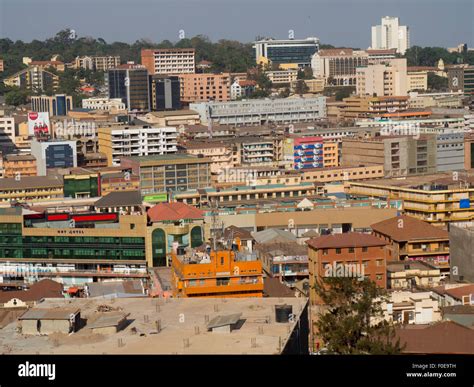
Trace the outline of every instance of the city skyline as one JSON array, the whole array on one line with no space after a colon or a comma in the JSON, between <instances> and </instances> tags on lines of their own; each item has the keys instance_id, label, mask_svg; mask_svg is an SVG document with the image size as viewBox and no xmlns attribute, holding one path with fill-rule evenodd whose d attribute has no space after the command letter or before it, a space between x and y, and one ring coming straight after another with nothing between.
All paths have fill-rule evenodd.
<instances>
[{"instance_id":1,"label":"city skyline","mask_svg":"<svg viewBox=\"0 0 474 387\"><path fill-rule=\"evenodd\" d=\"M269 0L226 2L188 0L178 3L167 1L151 2L147 0L140 0L132 5L121 2L113 2L115 23L108 23L105 18L112 4L110 0L94 3L94 12L84 17L78 17L91 1L76 3L69 0L61 2L51 0L37 4L30 0L2 0L0 4L1 18L0 37L24 41L43 40L53 36L59 31L67 28L74 29L79 37L90 36L103 39L109 42L120 41L130 43L140 39L147 39L157 43L166 39L174 42L178 41L183 31L186 38L204 34L214 41L225 39L251 42L258 36L273 37L277 39L287 39L290 30L294 32L295 38L318 37L321 43L365 49L371 44L371 26L378 24L383 16L400 17L400 23L410 28L411 45L451 47L463 42L474 47L474 30L471 21L474 15L474 7L471 2L462 0L446 3L439 1L429 3L425 0L410 2L405 0L393 1L350 1L344 0L311 2L304 0L288 3L277 1L270 4ZM35 17L48 9L48 23L37 23ZM428 17L419 18L420 13L428 11ZM338 22L326 16L336 14ZM443 25L441 29L432 29L434 24ZM148 12L136 13L142 6ZM21 17L25 23L15 23ZM242 29L242 22L248 27Z\"/></svg>"}]
</instances>

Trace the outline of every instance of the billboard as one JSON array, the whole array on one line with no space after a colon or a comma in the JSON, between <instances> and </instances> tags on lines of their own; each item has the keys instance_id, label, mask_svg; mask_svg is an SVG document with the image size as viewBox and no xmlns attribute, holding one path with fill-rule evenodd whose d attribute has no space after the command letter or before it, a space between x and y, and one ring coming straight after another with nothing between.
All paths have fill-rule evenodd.
<instances>
[{"instance_id":1,"label":"billboard","mask_svg":"<svg viewBox=\"0 0 474 387\"><path fill-rule=\"evenodd\" d=\"M30 136L51 135L51 130L48 112L28 112L28 133Z\"/></svg>"}]
</instances>

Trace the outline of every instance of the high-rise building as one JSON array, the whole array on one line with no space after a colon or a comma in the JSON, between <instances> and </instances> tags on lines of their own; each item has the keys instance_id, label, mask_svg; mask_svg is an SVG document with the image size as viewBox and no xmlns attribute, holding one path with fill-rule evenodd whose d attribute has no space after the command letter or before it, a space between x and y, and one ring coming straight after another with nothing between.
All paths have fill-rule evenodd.
<instances>
[{"instance_id":1,"label":"high-rise building","mask_svg":"<svg viewBox=\"0 0 474 387\"><path fill-rule=\"evenodd\" d=\"M120 56L85 56L83 57L76 57L74 64L74 68L82 68L91 70L96 71L106 71L118 67L120 64Z\"/></svg>"},{"instance_id":2,"label":"high-rise building","mask_svg":"<svg viewBox=\"0 0 474 387\"><path fill-rule=\"evenodd\" d=\"M172 110L177 110L181 108L180 95L180 78L176 76L150 75L151 110L155 111Z\"/></svg>"},{"instance_id":3,"label":"high-rise building","mask_svg":"<svg viewBox=\"0 0 474 387\"><path fill-rule=\"evenodd\" d=\"M465 94L474 94L474 66L464 64L462 65L455 65L447 67L448 79L448 86L451 92L462 92Z\"/></svg>"},{"instance_id":4,"label":"high-rise building","mask_svg":"<svg viewBox=\"0 0 474 387\"><path fill-rule=\"evenodd\" d=\"M131 111L147 111L150 109L149 92L149 86L148 71L144 66L131 63L121 65L114 69L109 70L107 76L108 92L108 96L110 99L119 98L125 103L128 110Z\"/></svg>"},{"instance_id":5,"label":"high-rise building","mask_svg":"<svg viewBox=\"0 0 474 387\"><path fill-rule=\"evenodd\" d=\"M256 57L256 62L258 63L262 62L262 58L270 61L275 64L294 64L300 67L309 66L311 65L311 58L319 49L319 39L315 37L309 37L305 39L289 39L285 40L265 39L254 42L254 46Z\"/></svg>"},{"instance_id":6,"label":"high-rise building","mask_svg":"<svg viewBox=\"0 0 474 387\"><path fill-rule=\"evenodd\" d=\"M73 107L73 102L72 97L64 94L57 94L53 96L31 96L31 102L32 110L36 112L48 112L50 116L66 116Z\"/></svg>"},{"instance_id":7,"label":"high-rise building","mask_svg":"<svg viewBox=\"0 0 474 387\"><path fill-rule=\"evenodd\" d=\"M410 47L409 29L408 26L403 26L399 25L399 18L387 16L381 19L381 25L372 26L372 40L371 49L397 49L398 53L404 55L406 50Z\"/></svg>"},{"instance_id":8,"label":"high-rise building","mask_svg":"<svg viewBox=\"0 0 474 387\"><path fill-rule=\"evenodd\" d=\"M195 49L191 48L171 48L167 49L143 49L141 52L141 62L147 69L150 74L186 74L195 73Z\"/></svg>"},{"instance_id":9,"label":"high-rise building","mask_svg":"<svg viewBox=\"0 0 474 387\"><path fill-rule=\"evenodd\" d=\"M172 127L129 126L116 125L116 126L105 127L98 130L99 146L99 150L107 156L108 166L119 165L121 156L137 156L160 155L176 153L177 149L177 133L176 128Z\"/></svg>"},{"instance_id":10,"label":"high-rise building","mask_svg":"<svg viewBox=\"0 0 474 387\"><path fill-rule=\"evenodd\" d=\"M389 60L391 62L384 64L375 64L357 68L356 73L356 91L359 96L406 96L408 87L407 68L407 60L403 58Z\"/></svg>"},{"instance_id":11,"label":"high-rise building","mask_svg":"<svg viewBox=\"0 0 474 387\"><path fill-rule=\"evenodd\" d=\"M45 176L47 173L47 169L58 168L66 168L77 167L77 158L76 141L61 141L57 140L43 141L38 141L34 139L31 143L31 154L37 159L37 176Z\"/></svg>"},{"instance_id":12,"label":"high-rise building","mask_svg":"<svg viewBox=\"0 0 474 387\"><path fill-rule=\"evenodd\" d=\"M31 66L12 75L4 80L5 85L10 86L14 86L27 89L38 92L44 92L48 90L56 90L59 85L59 76L38 66Z\"/></svg>"},{"instance_id":13,"label":"high-rise building","mask_svg":"<svg viewBox=\"0 0 474 387\"><path fill-rule=\"evenodd\" d=\"M190 103L210 101L217 101L224 102L230 100L230 93L231 79L229 73L217 74L199 73L201 74L183 74L179 75L181 92L181 101L184 103Z\"/></svg>"}]
</instances>

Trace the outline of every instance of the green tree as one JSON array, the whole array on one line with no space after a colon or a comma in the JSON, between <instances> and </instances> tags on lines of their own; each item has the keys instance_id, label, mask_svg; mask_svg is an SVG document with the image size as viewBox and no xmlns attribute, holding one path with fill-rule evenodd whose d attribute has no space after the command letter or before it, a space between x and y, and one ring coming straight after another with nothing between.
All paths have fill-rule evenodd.
<instances>
[{"instance_id":1,"label":"green tree","mask_svg":"<svg viewBox=\"0 0 474 387\"><path fill-rule=\"evenodd\" d=\"M428 75L427 84L428 82L428 89L432 91L446 91L448 88L448 78L446 77L442 77L430 72Z\"/></svg>"},{"instance_id":2,"label":"green tree","mask_svg":"<svg viewBox=\"0 0 474 387\"><path fill-rule=\"evenodd\" d=\"M5 103L8 105L19 106L27 103L28 94L25 90L21 90L17 88L7 92L5 95Z\"/></svg>"},{"instance_id":3,"label":"green tree","mask_svg":"<svg viewBox=\"0 0 474 387\"><path fill-rule=\"evenodd\" d=\"M296 84L295 89L295 93L301 95L306 93L309 91L309 87L308 87L303 79L299 79Z\"/></svg>"},{"instance_id":4,"label":"green tree","mask_svg":"<svg viewBox=\"0 0 474 387\"><path fill-rule=\"evenodd\" d=\"M366 278L361 281L356 278L342 277L326 277L321 280L316 281L315 287L316 293L327 308L319 314L316 324L317 333L324 343L329 352L340 354L398 354L403 350L399 340L395 340L395 325L383 319L381 304L386 299L384 291L376 286L374 282Z\"/></svg>"}]
</instances>

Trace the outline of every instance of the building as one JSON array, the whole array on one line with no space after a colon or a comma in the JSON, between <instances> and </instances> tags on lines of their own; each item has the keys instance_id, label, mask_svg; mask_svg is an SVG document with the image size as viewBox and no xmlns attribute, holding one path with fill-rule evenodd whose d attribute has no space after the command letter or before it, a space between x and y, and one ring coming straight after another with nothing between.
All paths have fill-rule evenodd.
<instances>
[{"instance_id":1,"label":"building","mask_svg":"<svg viewBox=\"0 0 474 387\"><path fill-rule=\"evenodd\" d=\"M4 290L0 291L0 303L3 308L26 308L34 306L39 303L44 299L49 298L63 298L63 285L57 282L49 279L42 279L30 285L30 286L23 284L23 286L28 287L26 290Z\"/></svg>"},{"instance_id":2,"label":"building","mask_svg":"<svg viewBox=\"0 0 474 387\"><path fill-rule=\"evenodd\" d=\"M273 123L289 123L317 121L326 117L326 97L313 97L309 98L295 97L297 98L275 99L259 99L242 101L224 102L208 102L194 103L190 104L190 109L197 111L199 113L202 123L207 124L211 121L216 124L241 126L250 125L261 125Z\"/></svg>"},{"instance_id":3,"label":"building","mask_svg":"<svg viewBox=\"0 0 474 387\"><path fill-rule=\"evenodd\" d=\"M53 69L59 72L63 72L65 69L65 64L61 61L54 60L46 61L36 61L30 60L25 62L25 58L23 58L23 62L29 66L36 66L43 70Z\"/></svg>"},{"instance_id":4,"label":"building","mask_svg":"<svg viewBox=\"0 0 474 387\"><path fill-rule=\"evenodd\" d=\"M231 79L229 73L215 74L202 73L198 74L179 74L181 102L185 104L195 103L209 101L225 102L230 100L230 93Z\"/></svg>"},{"instance_id":5,"label":"building","mask_svg":"<svg viewBox=\"0 0 474 387\"><path fill-rule=\"evenodd\" d=\"M474 66L466 65L455 65L447 67L448 81L448 86L451 92L457 92L459 91L465 94L474 94Z\"/></svg>"},{"instance_id":6,"label":"building","mask_svg":"<svg viewBox=\"0 0 474 387\"><path fill-rule=\"evenodd\" d=\"M410 42L409 27L399 25L399 17L394 17L386 16L381 19L381 25L372 26L371 34L372 38L371 49L396 49L399 54L404 55L406 50L410 47Z\"/></svg>"},{"instance_id":7,"label":"building","mask_svg":"<svg viewBox=\"0 0 474 387\"><path fill-rule=\"evenodd\" d=\"M4 178L20 178L30 176L37 176L36 158L32 155L12 154L8 154L3 157L4 171Z\"/></svg>"},{"instance_id":8,"label":"building","mask_svg":"<svg viewBox=\"0 0 474 387\"><path fill-rule=\"evenodd\" d=\"M314 37L309 37L305 39L291 39L285 40L265 39L254 42L254 44L256 63L260 63L263 57L264 58L272 63L281 65L290 64L294 64L300 67L310 66L312 57L319 49L319 39Z\"/></svg>"},{"instance_id":9,"label":"building","mask_svg":"<svg viewBox=\"0 0 474 387\"><path fill-rule=\"evenodd\" d=\"M406 58L400 58L398 59L392 59L390 63L382 64L370 64L364 67L358 67L356 70L356 93L360 96L406 96L408 91L407 68L407 62Z\"/></svg>"},{"instance_id":10,"label":"building","mask_svg":"<svg viewBox=\"0 0 474 387\"><path fill-rule=\"evenodd\" d=\"M474 228L470 225L464 225L454 225L450 227L449 232L451 277L454 281L474 283L474 250L472 244L474 240Z\"/></svg>"},{"instance_id":11,"label":"building","mask_svg":"<svg viewBox=\"0 0 474 387\"><path fill-rule=\"evenodd\" d=\"M290 69L288 70L278 70L266 71L265 74L272 83L273 85L278 86L285 85L289 85L293 82L297 82L298 70L294 70Z\"/></svg>"},{"instance_id":12,"label":"building","mask_svg":"<svg viewBox=\"0 0 474 387\"><path fill-rule=\"evenodd\" d=\"M355 50L348 48L344 48L342 49L323 49L313 55L311 65L313 72L313 76L317 78L323 78L326 84L330 86L356 86L356 68L368 65L368 55L365 51Z\"/></svg>"},{"instance_id":13,"label":"building","mask_svg":"<svg viewBox=\"0 0 474 387\"><path fill-rule=\"evenodd\" d=\"M428 88L428 71L423 70L415 67L407 67L407 92L416 91L426 91Z\"/></svg>"},{"instance_id":14,"label":"building","mask_svg":"<svg viewBox=\"0 0 474 387\"><path fill-rule=\"evenodd\" d=\"M342 153L341 166L356 166L368 164L380 164L384 166L384 171L386 176L404 176L418 174L423 174L436 173L437 163L437 149L436 136L432 135L423 135L418 137L404 136L382 136L370 138L351 138L343 139L342 144Z\"/></svg>"},{"instance_id":15,"label":"building","mask_svg":"<svg viewBox=\"0 0 474 387\"><path fill-rule=\"evenodd\" d=\"M323 139L320 137L310 136L312 137L304 137L294 138L294 151L293 155L294 159L294 168L297 169L316 168L320 168L324 167L324 150Z\"/></svg>"},{"instance_id":16,"label":"building","mask_svg":"<svg viewBox=\"0 0 474 387\"><path fill-rule=\"evenodd\" d=\"M121 63L120 56L86 56L82 57L76 57L74 64L74 68L82 68L91 70L96 71L100 71L104 72L118 67Z\"/></svg>"},{"instance_id":17,"label":"building","mask_svg":"<svg viewBox=\"0 0 474 387\"><path fill-rule=\"evenodd\" d=\"M107 74L108 98L112 99L119 98L126 106L129 111L146 111L150 110L149 79L147 70L143 65L125 64L112 69L108 70Z\"/></svg>"},{"instance_id":18,"label":"building","mask_svg":"<svg viewBox=\"0 0 474 387\"><path fill-rule=\"evenodd\" d=\"M387 118L395 118L400 119L405 117L405 114L408 108L408 100L410 99L406 96L380 96L376 97L368 96L355 96L342 99L345 104L340 107L341 111L341 118L345 119L366 118L372 118L376 117ZM381 126L385 124L385 120L382 122L374 121L376 126L377 125ZM417 111L416 114L422 116L423 114Z\"/></svg>"},{"instance_id":19,"label":"building","mask_svg":"<svg viewBox=\"0 0 474 387\"><path fill-rule=\"evenodd\" d=\"M58 333L69 334L76 332L81 326L80 309L70 308L51 309L43 308L34 308L28 310L18 318L20 326L20 332L24 335L49 335Z\"/></svg>"},{"instance_id":20,"label":"building","mask_svg":"<svg viewBox=\"0 0 474 387\"><path fill-rule=\"evenodd\" d=\"M235 100L248 97L255 91L256 87L256 81L248 80L238 80L236 79L232 84L230 88L230 98L231 100Z\"/></svg>"},{"instance_id":21,"label":"building","mask_svg":"<svg viewBox=\"0 0 474 387\"><path fill-rule=\"evenodd\" d=\"M50 116L66 116L69 111L73 109L73 101L72 97L64 94L57 94L53 96L31 96L31 105L32 111L39 112L48 112Z\"/></svg>"},{"instance_id":22,"label":"building","mask_svg":"<svg viewBox=\"0 0 474 387\"><path fill-rule=\"evenodd\" d=\"M454 132L450 133L449 132L436 135L437 157L437 166L436 170L439 172L452 171L460 171L464 170L465 147L464 136L464 132Z\"/></svg>"},{"instance_id":23,"label":"building","mask_svg":"<svg viewBox=\"0 0 474 387\"><path fill-rule=\"evenodd\" d=\"M183 110L169 111L151 112L144 115L140 117L141 120L149 123L155 126L169 126L182 127L186 126L187 128L192 125L196 125L200 123L200 117L198 113L192 110L181 109Z\"/></svg>"},{"instance_id":24,"label":"building","mask_svg":"<svg viewBox=\"0 0 474 387\"><path fill-rule=\"evenodd\" d=\"M262 263L253 254L229 250L219 250L208 253L192 253L188 255L172 255L172 276L173 296L178 298L197 297L227 298L250 297L263 297L263 276Z\"/></svg>"},{"instance_id":25,"label":"building","mask_svg":"<svg viewBox=\"0 0 474 387\"><path fill-rule=\"evenodd\" d=\"M382 178L385 176L383 165L377 164L372 165L368 163L367 165L350 167L327 167L320 169L310 169L302 171L302 181L306 181L328 183L352 180L362 180Z\"/></svg>"},{"instance_id":26,"label":"building","mask_svg":"<svg viewBox=\"0 0 474 387\"><path fill-rule=\"evenodd\" d=\"M418 288L431 288L439 285L441 278L440 269L430 265L422 261L417 261L415 262L393 262L387 263L387 289L397 289L395 290Z\"/></svg>"},{"instance_id":27,"label":"building","mask_svg":"<svg viewBox=\"0 0 474 387\"><path fill-rule=\"evenodd\" d=\"M15 133L15 117L10 117L0 116L0 147L2 152L6 152L15 148L15 142L16 138Z\"/></svg>"},{"instance_id":28,"label":"building","mask_svg":"<svg viewBox=\"0 0 474 387\"><path fill-rule=\"evenodd\" d=\"M307 88L307 93L311 93L318 94L322 93L325 87L325 80L322 78L319 78L315 79L307 79L303 80L303 81ZM290 83L290 89L294 94L299 80L297 80Z\"/></svg>"},{"instance_id":29,"label":"building","mask_svg":"<svg viewBox=\"0 0 474 387\"><path fill-rule=\"evenodd\" d=\"M403 213L441 227L453 222L468 222L474 220L474 212L470 205L474 194L474 190L471 186L474 180L472 174L468 172L455 174L450 172L431 175L419 176L409 176L403 179L396 178L382 180L350 181L346 183L346 192L352 196L362 196L366 198L392 199L403 200Z\"/></svg>"},{"instance_id":30,"label":"building","mask_svg":"<svg viewBox=\"0 0 474 387\"><path fill-rule=\"evenodd\" d=\"M77 167L77 150L75 141L52 140L44 141L40 141L33 139L31 142L31 154L36 158L37 170L37 176L45 176L47 173L47 169L56 168L66 168Z\"/></svg>"},{"instance_id":31,"label":"building","mask_svg":"<svg viewBox=\"0 0 474 387\"><path fill-rule=\"evenodd\" d=\"M29 202L37 202L59 198L63 198L63 179L56 175L52 175L48 176L44 176L24 177L18 180L14 178L4 178L0 179L0 202L7 203L31 201Z\"/></svg>"},{"instance_id":32,"label":"building","mask_svg":"<svg viewBox=\"0 0 474 387\"><path fill-rule=\"evenodd\" d=\"M18 72L9 77L5 78L4 81L5 85L10 86L14 86L37 92L54 91L59 87L59 76L49 71L42 69L38 66L32 66Z\"/></svg>"},{"instance_id":33,"label":"building","mask_svg":"<svg viewBox=\"0 0 474 387\"><path fill-rule=\"evenodd\" d=\"M390 60L395 59L397 56L397 50L398 49L395 48L391 49L367 49L366 51L368 55L368 64L377 64L390 62Z\"/></svg>"},{"instance_id":34,"label":"building","mask_svg":"<svg viewBox=\"0 0 474 387\"><path fill-rule=\"evenodd\" d=\"M151 75L150 78L150 90L151 96L150 100L151 104L151 110L157 111L172 110L177 110L181 108L181 82L179 77L175 76Z\"/></svg>"},{"instance_id":35,"label":"building","mask_svg":"<svg viewBox=\"0 0 474 387\"><path fill-rule=\"evenodd\" d=\"M195 73L195 48L169 48L167 49L142 49L141 54L141 62L147 69L150 75L159 74L167 75L176 74L191 74Z\"/></svg>"},{"instance_id":36,"label":"building","mask_svg":"<svg viewBox=\"0 0 474 387\"><path fill-rule=\"evenodd\" d=\"M441 313L436 299L432 296L431 292L425 291L398 291L390 291L388 302L382 302L382 310L385 320L394 322L396 324L405 324L402 326L406 326L409 324L414 324L418 325L425 324L431 324L441 320Z\"/></svg>"},{"instance_id":37,"label":"building","mask_svg":"<svg viewBox=\"0 0 474 387\"><path fill-rule=\"evenodd\" d=\"M86 109L107 111L111 112L124 111L126 110L126 106L124 102L123 102L121 98L107 98L96 97L92 98L87 98L82 100L82 108Z\"/></svg>"},{"instance_id":38,"label":"building","mask_svg":"<svg viewBox=\"0 0 474 387\"><path fill-rule=\"evenodd\" d=\"M348 233L325 235L307 240L308 250L310 281L310 300L313 305L317 303L317 296L314 287L316 281L320 281L327 277L335 277L339 275L337 271L327 271L335 265L342 265L344 272L341 276L359 278L368 278L376 283L379 288L387 288L386 275L386 264L388 257L386 246L387 242L373 235L352 232ZM351 273L346 269L352 269Z\"/></svg>"},{"instance_id":39,"label":"building","mask_svg":"<svg viewBox=\"0 0 474 387\"><path fill-rule=\"evenodd\" d=\"M224 143L212 142L204 142L202 143L194 141L186 145L186 153L197 156L201 155L212 160L211 166L210 166L212 174L218 174L223 172L227 168L235 168L238 164L236 149L230 144L223 142ZM223 180L225 176L221 176L221 180Z\"/></svg>"},{"instance_id":40,"label":"building","mask_svg":"<svg viewBox=\"0 0 474 387\"><path fill-rule=\"evenodd\" d=\"M372 225L373 234L387 242L389 252L388 259L391 261L403 261L409 264L414 261L419 261L424 262L441 271L443 279L449 272L450 246L448 232L440 228L423 221L410 216L402 215L379 222Z\"/></svg>"},{"instance_id":41,"label":"building","mask_svg":"<svg viewBox=\"0 0 474 387\"><path fill-rule=\"evenodd\" d=\"M447 92L445 93L424 93L410 92L409 107L411 109L424 109L432 107L439 108L462 108L464 95L458 92L456 93Z\"/></svg>"},{"instance_id":42,"label":"building","mask_svg":"<svg viewBox=\"0 0 474 387\"><path fill-rule=\"evenodd\" d=\"M165 155L157 155L137 157L123 157L121 160L121 167L132 169L132 174L140 176L140 190L143 195L158 193L166 193L170 191L180 191L197 190L201 188L209 187L211 184L210 165L211 161L209 158L193 156L186 154L169 154Z\"/></svg>"},{"instance_id":43,"label":"building","mask_svg":"<svg viewBox=\"0 0 474 387\"><path fill-rule=\"evenodd\" d=\"M106 155L108 166L115 166L120 165L120 157L160 155L176 153L177 149L177 130L173 127L165 127L159 128L146 125L135 125L131 126L117 125L106 127L98 128L98 138L99 150Z\"/></svg>"},{"instance_id":44,"label":"building","mask_svg":"<svg viewBox=\"0 0 474 387\"><path fill-rule=\"evenodd\" d=\"M201 247L208 239L209 235L208 227L205 223L205 219L204 212L194 207L181 203L173 203L163 202L154 206L147 211L148 219L152 226L147 228L148 237L152 241L151 248L151 254L154 267L165 266L171 266L171 261L169 258L172 253L184 252L188 249L193 249Z\"/></svg>"}]
</instances>

